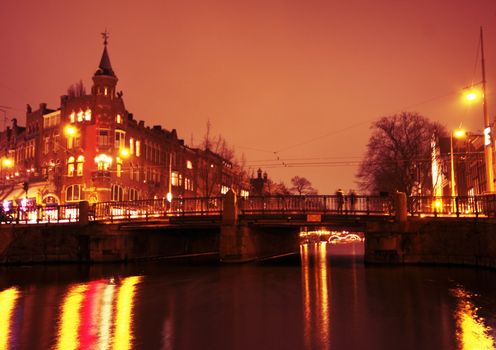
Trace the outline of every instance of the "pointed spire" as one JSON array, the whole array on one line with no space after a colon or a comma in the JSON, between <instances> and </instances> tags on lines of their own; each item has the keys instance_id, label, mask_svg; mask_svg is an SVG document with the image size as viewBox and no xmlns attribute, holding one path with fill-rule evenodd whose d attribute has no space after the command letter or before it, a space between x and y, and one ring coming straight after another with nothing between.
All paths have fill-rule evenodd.
<instances>
[{"instance_id":1,"label":"pointed spire","mask_svg":"<svg viewBox=\"0 0 496 350\"><path fill-rule=\"evenodd\" d=\"M109 34L106 29L105 32L101 33L102 37L104 40L104 51L103 51L98 70L95 73L95 75L103 75L114 76L115 78L115 74L113 70L111 65L110 60L108 53L107 48Z\"/></svg>"}]
</instances>

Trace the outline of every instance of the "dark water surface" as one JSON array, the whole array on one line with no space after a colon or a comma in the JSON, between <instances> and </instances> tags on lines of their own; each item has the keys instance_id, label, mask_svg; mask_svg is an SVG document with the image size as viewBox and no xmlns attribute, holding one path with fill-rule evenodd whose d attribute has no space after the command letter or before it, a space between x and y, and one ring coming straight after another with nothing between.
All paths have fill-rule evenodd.
<instances>
[{"instance_id":1,"label":"dark water surface","mask_svg":"<svg viewBox=\"0 0 496 350\"><path fill-rule=\"evenodd\" d=\"M332 245L321 243L301 246L301 263L191 266L171 265L163 261L159 262L122 265L82 265L11 267L0 269L0 349L310 349L495 349L496 325L496 271L474 268L418 266L407 267L363 266L362 259L363 246L359 243Z\"/></svg>"}]
</instances>

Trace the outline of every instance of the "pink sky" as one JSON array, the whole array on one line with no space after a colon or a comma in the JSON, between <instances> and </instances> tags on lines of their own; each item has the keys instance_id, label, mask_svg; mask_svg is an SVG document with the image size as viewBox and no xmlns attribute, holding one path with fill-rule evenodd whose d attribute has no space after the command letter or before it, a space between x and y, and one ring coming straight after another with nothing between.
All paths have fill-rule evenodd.
<instances>
[{"instance_id":1,"label":"pink sky","mask_svg":"<svg viewBox=\"0 0 496 350\"><path fill-rule=\"evenodd\" d=\"M160 124L169 130L175 128L187 144L199 143L205 131L206 121L210 119L214 134L222 134L236 150L239 157L244 152L249 165L255 170L261 165L275 181L282 180L287 183L294 174L307 177L321 193L333 193L339 187L347 190L355 187L355 174L370 134L369 125L379 117L406 110L418 112L451 128L456 128L461 124L474 132L483 128L482 106L464 106L460 101L460 90L473 81L480 82L480 65L475 66L480 25L484 27L488 89L488 106L492 121L496 111L496 2L492 0L411 1L399 0L359 1L310 0L276 1L191 0L173 1L119 1L5 0L0 3L0 105L12 107L7 118L18 117L23 125L26 103L36 108L41 101L56 109L68 86L82 79L88 91L103 48L100 33L107 28L110 33L109 52L113 67L119 79L118 90L123 90L127 109L148 125Z\"/></svg>"}]
</instances>

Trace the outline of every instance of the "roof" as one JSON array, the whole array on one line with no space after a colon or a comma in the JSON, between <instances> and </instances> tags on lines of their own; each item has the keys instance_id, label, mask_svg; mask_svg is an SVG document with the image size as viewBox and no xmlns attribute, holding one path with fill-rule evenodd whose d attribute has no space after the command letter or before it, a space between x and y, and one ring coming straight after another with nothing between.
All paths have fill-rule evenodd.
<instances>
[{"instance_id":1,"label":"roof","mask_svg":"<svg viewBox=\"0 0 496 350\"><path fill-rule=\"evenodd\" d=\"M96 72L95 71L95 75L101 75L114 76L115 78L115 74L112 68L110 60L107 49L107 46L105 42L104 50L102 54L102 55L99 66Z\"/></svg>"}]
</instances>

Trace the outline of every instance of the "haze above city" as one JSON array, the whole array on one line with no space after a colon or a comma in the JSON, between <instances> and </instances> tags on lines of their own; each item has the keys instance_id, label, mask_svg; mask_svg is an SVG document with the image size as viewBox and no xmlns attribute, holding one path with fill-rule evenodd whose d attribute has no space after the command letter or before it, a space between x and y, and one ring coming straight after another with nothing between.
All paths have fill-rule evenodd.
<instances>
[{"instance_id":1,"label":"haze above city","mask_svg":"<svg viewBox=\"0 0 496 350\"><path fill-rule=\"evenodd\" d=\"M23 126L26 104L36 107L42 102L55 109L70 85L82 80L89 92L92 77L98 65L103 47L100 33L106 30L110 33L108 51L128 111L148 125L160 124L167 129L175 129L188 145L197 146L205 135L207 120L211 122L213 135L221 134L236 151L238 158L243 154L253 172L260 167L275 181L284 181L288 186L292 175L305 176L322 194L333 193L339 187L345 189L356 188L355 175L370 135L370 124L380 117L404 111L415 111L452 129L461 126L476 133L483 128L482 106L478 105L467 106L460 101L463 88L480 81L479 28L484 27L489 113L493 122L496 110L496 2L489 0L474 1L458 0L447 2L382 0L373 2L357 1L147 1L128 3L121 1L95 1L75 2L59 1L33 2L8 0L0 3L0 43L2 51L0 70L0 106L6 106L7 120L17 117Z\"/></svg>"}]
</instances>

